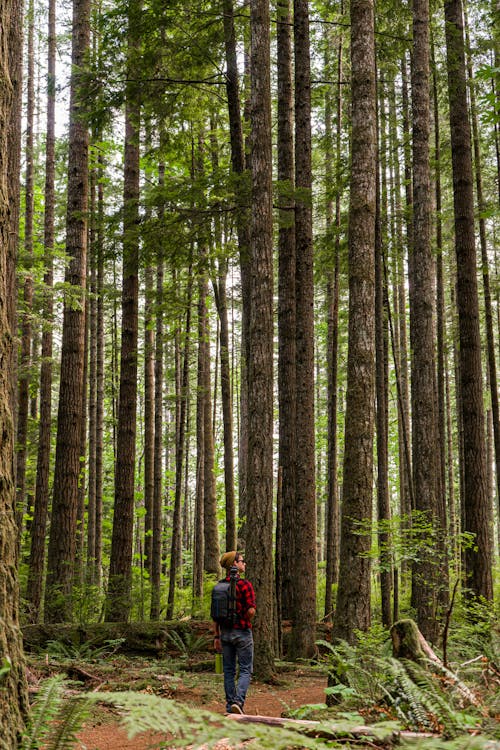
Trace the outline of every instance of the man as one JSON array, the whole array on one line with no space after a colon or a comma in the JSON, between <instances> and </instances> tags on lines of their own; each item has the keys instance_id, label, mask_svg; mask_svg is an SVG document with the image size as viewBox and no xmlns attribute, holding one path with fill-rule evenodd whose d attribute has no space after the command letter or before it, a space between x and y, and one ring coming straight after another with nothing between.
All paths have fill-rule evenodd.
<instances>
[{"instance_id":1,"label":"man","mask_svg":"<svg viewBox=\"0 0 500 750\"><path fill-rule=\"evenodd\" d=\"M214 649L219 652L222 648L224 683L227 712L242 714L247 691L250 684L253 667L253 638L251 622L256 612L255 594L252 584L246 579L240 577L245 571L245 561L243 555L234 550L223 554L219 562L225 571L227 582L231 579L230 571L232 567L236 568L236 611L234 625L230 627L223 627L214 621ZM235 683L236 668L237 662L239 667L239 679Z\"/></svg>"}]
</instances>

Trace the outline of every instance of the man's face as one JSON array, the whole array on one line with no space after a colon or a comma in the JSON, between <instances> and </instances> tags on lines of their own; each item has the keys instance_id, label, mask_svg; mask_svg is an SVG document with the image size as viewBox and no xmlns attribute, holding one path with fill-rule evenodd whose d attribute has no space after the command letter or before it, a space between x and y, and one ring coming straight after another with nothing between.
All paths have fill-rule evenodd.
<instances>
[{"instance_id":1,"label":"man's face","mask_svg":"<svg viewBox=\"0 0 500 750\"><path fill-rule=\"evenodd\" d=\"M245 567L246 565L243 554L238 553L235 558L234 564L237 569L239 574L245 573Z\"/></svg>"}]
</instances>

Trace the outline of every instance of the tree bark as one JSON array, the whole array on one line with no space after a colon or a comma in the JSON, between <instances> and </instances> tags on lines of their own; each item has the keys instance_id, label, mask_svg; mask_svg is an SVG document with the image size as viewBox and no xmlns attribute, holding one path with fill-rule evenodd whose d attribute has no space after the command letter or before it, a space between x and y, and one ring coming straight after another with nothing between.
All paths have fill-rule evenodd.
<instances>
[{"instance_id":1,"label":"tree bark","mask_svg":"<svg viewBox=\"0 0 500 750\"><path fill-rule=\"evenodd\" d=\"M270 89L270 24L268 0L250 0L251 51L251 141L252 187L250 341L248 408L249 426L247 502L247 519L248 535L246 545L247 571L256 591L257 613L255 620L255 671L264 679L273 673L274 646L273 587L273 516L272 512L273 494L273 296L271 102Z\"/></svg>"},{"instance_id":2,"label":"tree bark","mask_svg":"<svg viewBox=\"0 0 500 750\"><path fill-rule=\"evenodd\" d=\"M279 259L278 282L278 389L279 411L279 463L282 479L279 543L275 555L280 559L275 571L281 575L278 582L281 592L279 604L282 617L289 619L293 613L294 579L294 549L295 467L296 413L296 371L295 250L295 221L293 192L294 182L293 98L290 0L280 0L277 5L278 141L279 219L278 253Z\"/></svg>"},{"instance_id":3,"label":"tree bark","mask_svg":"<svg viewBox=\"0 0 500 750\"><path fill-rule=\"evenodd\" d=\"M134 513L134 498L137 374L138 307L139 183L139 141L140 119L139 89L134 82L140 36L141 0L130 4L128 14L128 68L130 81L127 85L125 125L124 198L122 307L122 323L119 408L118 419L114 514L106 611L106 621L127 621L130 615L131 603L132 549Z\"/></svg>"},{"instance_id":4,"label":"tree bark","mask_svg":"<svg viewBox=\"0 0 500 750\"><path fill-rule=\"evenodd\" d=\"M353 642L356 629L365 630L370 626L370 560L365 554L369 549L372 500L374 410L374 359L375 351L374 310L375 299L374 262L376 200L376 100L375 77L374 12L372 0L353 0L350 8L352 91L351 181L349 214L349 305L347 387L345 426L344 482L339 581L333 637ZM365 523L366 529L360 535L357 523Z\"/></svg>"},{"instance_id":5,"label":"tree bark","mask_svg":"<svg viewBox=\"0 0 500 750\"><path fill-rule=\"evenodd\" d=\"M15 3L5 2L0 6L0 24L2 28L0 63L0 113L2 125L0 129L0 360L2 364L0 371L0 470L0 547L2 551L0 568L0 657L9 670L3 677L0 693L0 747L4 750L9 750L18 746L29 710L21 634L19 627L19 593L17 567L18 532L15 516L14 450L14 432L12 402L13 331L10 316L12 312L10 296L13 290L8 266L12 259L9 233L12 227L9 211L9 199L12 195L12 182L8 184L8 148L12 146L9 118L17 116L15 90L9 74L9 57L7 44L11 31L10 24L20 22Z\"/></svg>"},{"instance_id":6,"label":"tree bark","mask_svg":"<svg viewBox=\"0 0 500 750\"><path fill-rule=\"evenodd\" d=\"M490 602L493 596L492 572L491 501L486 492L486 458L480 336L474 229L474 211L471 140L466 84L462 8L461 0L445 0L445 20L453 179L455 226L455 247L457 266L457 298L460 350L460 402L463 427L464 511L464 531L472 534L474 543L465 550L466 585L475 597L483 597Z\"/></svg>"},{"instance_id":7,"label":"tree bark","mask_svg":"<svg viewBox=\"0 0 500 750\"><path fill-rule=\"evenodd\" d=\"M314 405L314 294L312 226L311 119L311 86L308 1L294 0L295 124L295 184L298 192L295 205L295 220L296 368L295 478L294 547L295 568L291 652L294 657L310 658L315 652L316 592L317 557L316 542L315 438Z\"/></svg>"},{"instance_id":8,"label":"tree bark","mask_svg":"<svg viewBox=\"0 0 500 750\"><path fill-rule=\"evenodd\" d=\"M26 108L25 177L24 250L23 264L26 269L23 286L23 296L21 322L21 341L18 372L17 429L16 449L17 453L16 480L16 500L18 525L21 533L26 499L26 478L29 397L32 333L33 299L33 277L32 273L33 257L34 184L34 115L35 101L34 38L34 2L30 0L27 11L28 33L27 66L27 104Z\"/></svg>"},{"instance_id":9,"label":"tree bark","mask_svg":"<svg viewBox=\"0 0 500 750\"><path fill-rule=\"evenodd\" d=\"M28 617L30 622L38 622L42 598L43 576L45 556L45 545L49 496L50 449L52 407L52 345L53 301L52 297L55 199L55 71L56 52L55 1L50 0L48 10L48 51L47 60L48 70L47 93L45 178L44 249L45 272L44 277L42 338L40 380L40 405L34 511L33 521L30 532L31 538L26 598L28 602Z\"/></svg>"},{"instance_id":10,"label":"tree bark","mask_svg":"<svg viewBox=\"0 0 500 750\"><path fill-rule=\"evenodd\" d=\"M84 118L85 108L82 77L89 48L90 26L90 0L73 0L73 35L68 170L68 197L66 227L66 251L70 261L65 277L72 290L64 305L58 416L51 525L49 538L45 603L45 622L67 621L71 619L72 607L71 598L75 558L78 505L78 487L80 472L85 337L85 299L87 235L88 131Z\"/></svg>"}]
</instances>

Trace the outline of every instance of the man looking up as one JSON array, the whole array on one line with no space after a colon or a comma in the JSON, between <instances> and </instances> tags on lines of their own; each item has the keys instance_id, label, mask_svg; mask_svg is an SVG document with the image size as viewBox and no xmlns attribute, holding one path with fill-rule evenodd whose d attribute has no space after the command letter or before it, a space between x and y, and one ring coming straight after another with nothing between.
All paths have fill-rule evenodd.
<instances>
[{"instance_id":1,"label":"man looking up","mask_svg":"<svg viewBox=\"0 0 500 750\"><path fill-rule=\"evenodd\" d=\"M236 601L234 624L230 627L222 626L214 621L214 645L216 652L222 650L223 658L223 664L224 684L227 712L242 714L246 695L250 684L253 667L253 637L251 621L255 615L256 607L254 590L252 584L245 578L240 577L245 574L245 561L243 555L234 550L223 554L220 560L220 564L226 573L226 581L231 581L231 570L236 579L235 591ZM237 663L239 667L239 677L236 684L235 680Z\"/></svg>"}]
</instances>

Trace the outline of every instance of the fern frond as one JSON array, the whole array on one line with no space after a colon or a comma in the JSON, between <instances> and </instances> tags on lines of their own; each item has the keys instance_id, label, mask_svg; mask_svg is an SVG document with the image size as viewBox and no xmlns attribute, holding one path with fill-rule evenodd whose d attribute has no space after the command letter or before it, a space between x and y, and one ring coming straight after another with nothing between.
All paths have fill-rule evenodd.
<instances>
[{"instance_id":1,"label":"fern frond","mask_svg":"<svg viewBox=\"0 0 500 750\"><path fill-rule=\"evenodd\" d=\"M35 750L39 747L40 743L47 735L50 729L50 724L56 715L61 705L64 680L64 676L59 675L50 678L42 683L31 712L31 716L22 740L20 750Z\"/></svg>"},{"instance_id":2,"label":"fern frond","mask_svg":"<svg viewBox=\"0 0 500 750\"><path fill-rule=\"evenodd\" d=\"M59 711L54 719L52 729L44 744L45 750L73 750L77 740L76 735L82 726L89 713L90 700L79 696L75 696L63 702Z\"/></svg>"}]
</instances>

